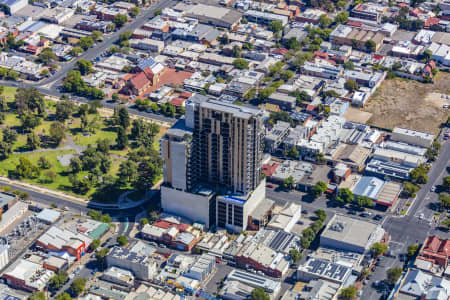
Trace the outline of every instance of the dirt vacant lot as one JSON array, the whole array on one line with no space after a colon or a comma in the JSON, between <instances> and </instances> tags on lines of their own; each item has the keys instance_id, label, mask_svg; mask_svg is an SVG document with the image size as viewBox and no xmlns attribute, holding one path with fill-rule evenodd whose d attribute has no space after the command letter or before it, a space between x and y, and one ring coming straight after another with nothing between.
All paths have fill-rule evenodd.
<instances>
[{"instance_id":1,"label":"dirt vacant lot","mask_svg":"<svg viewBox=\"0 0 450 300\"><path fill-rule=\"evenodd\" d=\"M416 81L397 78L392 80L385 80L363 109L363 111L371 113L372 117L368 120L368 124L390 129L399 126L431 133L438 133L440 124L447 119L449 111L443 109L443 105L450 103L446 96L450 94L450 74L442 72L438 74L433 84L424 84Z\"/></svg>"}]
</instances>

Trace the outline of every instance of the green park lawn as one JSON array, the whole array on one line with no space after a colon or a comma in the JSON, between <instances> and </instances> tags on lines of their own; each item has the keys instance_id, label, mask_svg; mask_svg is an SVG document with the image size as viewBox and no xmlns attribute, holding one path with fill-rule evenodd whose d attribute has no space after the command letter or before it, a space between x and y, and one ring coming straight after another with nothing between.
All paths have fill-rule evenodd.
<instances>
[{"instance_id":1,"label":"green park lawn","mask_svg":"<svg viewBox=\"0 0 450 300\"><path fill-rule=\"evenodd\" d=\"M8 100L11 99L11 101L14 97L14 93L15 95L16 88L12 87L4 87L4 90L2 95L4 95Z\"/></svg>"},{"instance_id":2,"label":"green park lawn","mask_svg":"<svg viewBox=\"0 0 450 300\"><path fill-rule=\"evenodd\" d=\"M37 178L20 179L24 181L42 186L52 189L61 191L78 196L81 196L72 191L72 185L69 180L69 167L62 166L57 157L62 155L76 153L75 149L62 150L57 148L50 148L43 151L28 152L23 154L17 153L13 153L7 158L0 161L0 176L14 177L16 168L19 162L19 157L25 157L34 165L36 165L40 157L45 157L50 163L52 167L48 170L41 170L40 174ZM96 129L94 133L84 134L81 129L81 120L75 113L66 123L68 129L67 133L73 139L74 143L80 146L96 145L99 139L108 139L114 144L117 137L116 127L108 123L104 118L98 117L93 114L87 116L90 122L96 118ZM9 126L18 132L17 141L13 144L12 151L15 152L28 151L27 146L27 133L21 133L21 121L17 114L11 112L6 114L6 119L0 127L0 141L3 137L2 128ZM113 147L110 151L111 167L108 174L116 178L119 171L120 165L131 149L136 146L135 142L130 140L130 147L122 150L118 150ZM41 124L32 130L36 135L48 135L53 118L48 118L52 120L41 120ZM3 94L8 100L8 102L13 102L16 88L5 87ZM47 113L52 117L56 110L54 101L46 100L45 102ZM160 132L155 138L154 148L159 151L159 140L168 129L161 127ZM96 191L96 187L92 187L83 197L89 198ZM56 174L55 180L50 180L46 174L50 170ZM78 172L78 178L80 179L88 175L87 171ZM58 148L65 146L67 141L64 140ZM131 187L123 187L124 191Z\"/></svg>"},{"instance_id":3,"label":"green park lawn","mask_svg":"<svg viewBox=\"0 0 450 300\"><path fill-rule=\"evenodd\" d=\"M33 165L37 165L38 159L42 156L46 158L50 162L51 166L50 170L56 173L57 177L53 182L49 182L45 175L47 170L41 170L40 176L36 178L26 179L21 179L27 182L38 184L52 189L59 190L64 190L63 186L70 187L70 183L67 176L62 176L62 173L68 169L63 167L59 161L58 161L57 157L66 154L70 154L76 152L72 150L56 150L54 151L38 152L22 154L12 154L6 159L0 162L0 174L3 176L11 176L15 173L16 167L19 162L20 157L24 157L31 161Z\"/></svg>"}]
</instances>

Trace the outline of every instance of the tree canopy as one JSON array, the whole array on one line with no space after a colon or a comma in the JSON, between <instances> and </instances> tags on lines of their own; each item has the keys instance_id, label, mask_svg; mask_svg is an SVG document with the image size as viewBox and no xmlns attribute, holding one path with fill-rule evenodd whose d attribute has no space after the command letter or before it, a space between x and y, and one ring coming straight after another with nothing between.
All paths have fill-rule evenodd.
<instances>
[{"instance_id":1,"label":"tree canopy","mask_svg":"<svg viewBox=\"0 0 450 300\"><path fill-rule=\"evenodd\" d=\"M255 288L251 293L250 299L253 300L270 300L270 297L268 293L263 290L265 289L259 288Z\"/></svg>"},{"instance_id":2,"label":"tree canopy","mask_svg":"<svg viewBox=\"0 0 450 300\"><path fill-rule=\"evenodd\" d=\"M380 243L376 242L371 246L370 251L372 254L372 255L376 257L381 255L385 253L387 251L388 247L387 245Z\"/></svg>"},{"instance_id":3,"label":"tree canopy","mask_svg":"<svg viewBox=\"0 0 450 300\"><path fill-rule=\"evenodd\" d=\"M323 193L327 191L327 186L324 182L320 181L318 181L315 185L311 187L311 194L316 198L320 197Z\"/></svg>"}]
</instances>

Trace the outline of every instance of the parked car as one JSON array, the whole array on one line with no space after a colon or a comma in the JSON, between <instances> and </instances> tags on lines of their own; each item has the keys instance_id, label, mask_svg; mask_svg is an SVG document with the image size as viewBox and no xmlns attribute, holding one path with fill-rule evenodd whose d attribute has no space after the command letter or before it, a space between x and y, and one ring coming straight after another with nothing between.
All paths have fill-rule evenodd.
<instances>
[{"instance_id":1,"label":"parked car","mask_svg":"<svg viewBox=\"0 0 450 300\"><path fill-rule=\"evenodd\" d=\"M275 187L271 184L267 184L266 187L269 188L273 188Z\"/></svg>"},{"instance_id":2,"label":"parked car","mask_svg":"<svg viewBox=\"0 0 450 300\"><path fill-rule=\"evenodd\" d=\"M376 214L373 218L373 219L378 221L382 219L384 217L382 215L378 214Z\"/></svg>"}]
</instances>

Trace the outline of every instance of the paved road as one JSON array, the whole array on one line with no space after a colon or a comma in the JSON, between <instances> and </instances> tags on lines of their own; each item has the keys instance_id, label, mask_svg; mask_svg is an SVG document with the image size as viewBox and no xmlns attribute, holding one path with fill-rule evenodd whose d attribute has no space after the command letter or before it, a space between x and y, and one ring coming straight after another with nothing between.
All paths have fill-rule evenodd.
<instances>
[{"instance_id":1,"label":"paved road","mask_svg":"<svg viewBox=\"0 0 450 300\"><path fill-rule=\"evenodd\" d=\"M450 142L445 142L442 146L440 154L437 160L433 164L432 168L428 175L429 179L427 184L417 193L417 199L407 215L418 217L423 213L423 219L429 221L431 220L435 212L436 207L439 202L438 190L435 192L431 192L431 188L434 186L438 186L442 183L443 177L447 176L449 172L450 164Z\"/></svg>"}]
</instances>

